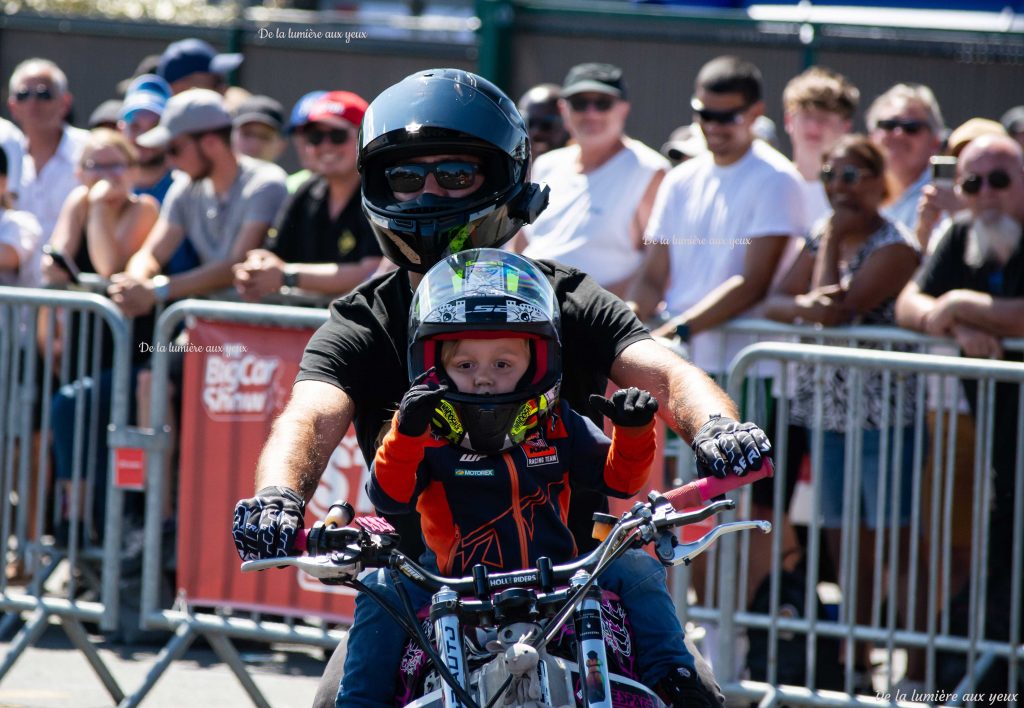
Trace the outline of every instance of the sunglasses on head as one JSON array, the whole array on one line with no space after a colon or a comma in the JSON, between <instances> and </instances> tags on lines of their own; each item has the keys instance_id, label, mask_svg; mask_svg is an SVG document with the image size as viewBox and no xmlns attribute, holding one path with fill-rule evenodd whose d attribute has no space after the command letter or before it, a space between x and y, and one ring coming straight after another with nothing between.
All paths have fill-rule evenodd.
<instances>
[{"instance_id":1,"label":"sunglasses on head","mask_svg":"<svg viewBox=\"0 0 1024 708\"><path fill-rule=\"evenodd\" d=\"M50 88L44 85L40 85L33 88L22 88L15 93L15 100L18 104L26 102L32 98L43 101L49 101L53 99L54 95Z\"/></svg>"},{"instance_id":2,"label":"sunglasses on head","mask_svg":"<svg viewBox=\"0 0 1024 708\"><path fill-rule=\"evenodd\" d=\"M325 139L334 145L344 145L349 139L350 133L347 129L341 128L333 128L329 130L308 129L304 131L304 135L307 142L313 146L319 146Z\"/></svg>"},{"instance_id":3,"label":"sunglasses on head","mask_svg":"<svg viewBox=\"0 0 1024 708\"><path fill-rule=\"evenodd\" d=\"M821 169L820 176L823 183L830 186L838 178L841 183L848 186L852 186L858 184L861 180L876 176L872 171L864 168L859 168L853 165L845 165L841 170L837 170L831 165L826 165Z\"/></svg>"},{"instance_id":4,"label":"sunglasses on head","mask_svg":"<svg viewBox=\"0 0 1024 708\"><path fill-rule=\"evenodd\" d=\"M750 106L746 105L733 109L720 111L712 110L705 108L703 103L695 97L691 101L691 107L701 123L717 123L725 125L734 124L739 124L742 120L742 115Z\"/></svg>"},{"instance_id":5,"label":"sunglasses on head","mask_svg":"<svg viewBox=\"0 0 1024 708\"><path fill-rule=\"evenodd\" d=\"M414 163L397 165L385 169L385 176L392 191L400 193L418 192L424 187L427 175L432 173L440 187L447 190L459 190L471 187L480 171L480 164L464 161L445 161L434 163Z\"/></svg>"},{"instance_id":6,"label":"sunglasses on head","mask_svg":"<svg viewBox=\"0 0 1024 708\"><path fill-rule=\"evenodd\" d=\"M928 128L928 124L924 121L908 119L884 119L877 122L876 127L886 132L892 132L899 128L906 134L911 135L915 135L924 129Z\"/></svg>"},{"instance_id":7,"label":"sunglasses on head","mask_svg":"<svg viewBox=\"0 0 1024 708\"><path fill-rule=\"evenodd\" d=\"M972 195L976 194L980 192L986 179L991 189L996 190L1003 190L1009 187L1012 180L1008 172L1002 169L995 169L986 176L978 174L967 174L960 182L960 188L964 193Z\"/></svg>"},{"instance_id":8,"label":"sunglasses on head","mask_svg":"<svg viewBox=\"0 0 1024 708\"><path fill-rule=\"evenodd\" d=\"M615 103L616 99L610 96L589 97L576 95L578 96L570 96L567 100L571 108L575 112L584 112L591 106L599 112L606 112L610 110Z\"/></svg>"}]
</instances>

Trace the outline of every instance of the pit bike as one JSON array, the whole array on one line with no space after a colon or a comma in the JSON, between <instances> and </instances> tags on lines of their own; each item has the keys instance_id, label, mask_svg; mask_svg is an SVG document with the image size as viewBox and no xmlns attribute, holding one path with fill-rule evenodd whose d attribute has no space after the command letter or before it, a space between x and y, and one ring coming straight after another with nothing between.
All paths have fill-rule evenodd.
<instances>
[{"instance_id":1,"label":"pit bike","mask_svg":"<svg viewBox=\"0 0 1024 708\"><path fill-rule=\"evenodd\" d=\"M396 704L416 708L490 708L510 705L537 708L638 706L663 707L660 697L638 680L630 625L617 597L600 589L597 582L608 565L632 547L651 545L658 560L665 566L687 564L724 534L748 530L771 531L768 521L746 521L718 524L696 541L681 544L675 530L735 507L734 501L725 499L702 506L708 500L774 473L767 459L761 470L742 477L704 478L665 493L650 492L648 503L637 503L620 517L595 514L595 529L602 529L603 541L589 554L565 565L553 565L549 558L538 558L536 568L491 574L484 565L473 566L471 577L451 578L433 574L397 550L398 537L389 523L378 517L356 517L349 503L334 503L325 518L300 536L308 555L245 561L241 570L249 572L291 565L327 584L343 584L373 595L410 637L400 665ZM404 607L395 607L355 579L365 568L386 568L434 594L428 608L416 613L396 582Z\"/></svg>"}]
</instances>

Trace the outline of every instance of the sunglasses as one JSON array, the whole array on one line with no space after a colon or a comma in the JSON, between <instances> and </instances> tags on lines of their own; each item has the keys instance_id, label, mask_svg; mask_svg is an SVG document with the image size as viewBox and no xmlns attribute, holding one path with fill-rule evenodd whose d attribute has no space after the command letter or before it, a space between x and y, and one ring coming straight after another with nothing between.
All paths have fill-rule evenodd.
<instances>
[{"instance_id":1,"label":"sunglasses","mask_svg":"<svg viewBox=\"0 0 1024 708\"><path fill-rule=\"evenodd\" d=\"M444 161L430 164L418 163L397 165L385 169L385 176L392 191L400 193L410 193L422 190L428 174L433 174L439 186L446 190L461 190L471 187L480 171L480 165L464 161Z\"/></svg>"},{"instance_id":2,"label":"sunglasses","mask_svg":"<svg viewBox=\"0 0 1024 708\"><path fill-rule=\"evenodd\" d=\"M347 129L339 128L336 128L325 131L313 129L304 131L304 135L307 142L313 146L319 146L325 139L334 145L344 145L349 139L350 133Z\"/></svg>"},{"instance_id":3,"label":"sunglasses","mask_svg":"<svg viewBox=\"0 0 1024 708\"><path fill-rule=\"evenodd\" d=\"M33 98L43 101L49 101L53 99L54 95L50 88L44 85L39 85L33 89L29 88L22 88L15 93L15 101L18 103L23 103Z\"/></svg>"},{"instance_id":4,"label":"sunglasses","mask_svg":"<svg viewBox=\"0 0 1024 708\"><path fill-rule=\"evenodd\" d=\"M826 185L831 185L838 178L841 183L848 186L852 186L857 184L864 179L877 176L870 170L849 165L844 166L842 170L836 170L832 165L825 165L820 172L821 181Z\"/></svg>"},{"instance_id":5,"label":"sunglasses","mask_svg":"<svg viewBox=\"0 0 1024 708\"><path fill-rule=\"evenodd\" d=\"M742 121L742 114L750 108L749 104L730 110L717 111L704 108L704 104L697 98L691 99L691 107L701 123L716 123L725 125L738 124Z\"/></svg>"},{"instance_id":6,"label":"sunglasses","mask_svg":"<svg viewBox=\"0 0 1024 708\"><path fill-rule=\"evenodd\" d=\"M905 119L884 119L877 122L876 127L886 132L892 132L899 128L907 135L916 135L921 131L929 127L927 123L919 120Z\"/></svg>"},{"instance_id":7,"label":"sunglasses","mask_svg":"<svg viewBox=\"0 0 1024 708\"><path fill-rule=\"evenodd\" d=\"M960 181L960 188L964 193L972 195L978 194L981 190L986 179L991 189L1000 191L1008 188L1012 180L1008 172L1002 169L995 169L986 176L977 174L968 174Z\"/></svg>"},{"instance_id":8,"label":"sunglasses","mask_svg":"<svg viewBox=\"0 0 1024 708\"><path fill-rule=\"evenodd\" d=\"M98 163L92 160L87 160L82 164L84 171L95 172L103 172L118 175L122 174L130 167L124 163Z\"/></svg>"},{"instance_id":9,"label":"sunglasses","mask_svg":"<svg viewBox=\"0 0 1024 708\"><path fill-rule=\"evenodd\" d=\"M615 98L608 96L591 97L579 96L571 96L567 100L573 112L585 112L589 107L593 107L597 112L608 112L616 102Z\"/></svg>"}]
</instances>

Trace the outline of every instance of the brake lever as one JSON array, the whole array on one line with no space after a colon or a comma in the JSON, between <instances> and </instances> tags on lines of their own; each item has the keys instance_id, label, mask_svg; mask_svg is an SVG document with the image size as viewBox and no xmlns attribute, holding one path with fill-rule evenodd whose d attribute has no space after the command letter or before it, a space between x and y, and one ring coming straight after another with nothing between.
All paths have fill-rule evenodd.
<instances>
[{"instance_id":1,"label":"brake lever","mask_svg":"<svg viewBox=\"0 0 1024 708\"><path fill-rule=\"evenodd\" d=\"M770 522L761 520L724 523L714 527L706 534L696 541L684 544L679 543L674 533L663 531L656 543L655 548L659 560L665 566L675 566L681 564L689 565L693 559L709 548L717 538L723 535L748 530L758 530L765 534L770 533L772 526Z\"/></svg>"},{"instance_id":2,"label":"brake lever","mask_svg":"<svg viewBox=\"0 0 1024 708\"><path fill-rule=\"evenodd\" d=\"M727 499L714 502L691 512L677 512L671 504L664 497L658 496L652 500L653 524L660 529L666 526L678 527L698 523L718 513L735 509L736 505L735 500Z\"/></svg>"},{"instance_id":3,"label":"brake lever","mask_svg":"<svg viewBox=\"0 0 1024 708\"><path fill-rule=\"evenodd\" d=\"M328 555L312 556L293 556L246 561L241 564L241 572L253 572L282 567L294 567L318 579L342 579L346 577L355 577L361 569L359 562L352 560L346 560L342 554L336 552Z\"/></svg>"}]
</instances>

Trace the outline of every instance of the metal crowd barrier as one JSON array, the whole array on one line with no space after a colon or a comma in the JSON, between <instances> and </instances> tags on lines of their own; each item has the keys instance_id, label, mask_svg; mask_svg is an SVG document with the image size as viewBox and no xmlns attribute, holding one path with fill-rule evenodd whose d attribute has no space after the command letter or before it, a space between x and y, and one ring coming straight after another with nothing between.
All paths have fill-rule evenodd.
<instances>
[{"instance_id":1,"label":"metal crowd barrier","mask_svg":"<svg viewBox=\"0 0 1024 708\"><path fill-rule=\"evenodd\" d=\"M755 613L746 609L750 539L722 539L714 557L718 592L709 603L685 609L688 617L712 624L718 632L714 670L731 698L813 705L900 703L988 704L995 696L977 693L979 682L998 659L1007 662L1003 702L1016 705L1024 648L1021 643L1021 552L1024 536L1024 398L1020 395L1024 369L1020 363L791 343L760 343L741 350L728 369L729 394L741 401L744 381L760 362L779 362L780 390L787 391L791 364L802 364L815 372L815 409L820 415L823 367L842 367L848 378L847 439L859 440L858 407L863 404L861 379L870 371L883 372L882 426L911 427L911 499L909 525L897 517L901 488L890 483L904 443L900 436L881 434L878 506L890 512L880 523L872 548L858 548L862 521L858 511L863 457L858 444L847 444L844 465L846 473L838 575L838 618L818 619L819 562L825 552L820 543L821 476L838 472L823 468L823 432L820 425L811 426L810 450L813 502L806 557L805 604L797 618L780 615L784 479L776 477L769 612ZM1017 441L1013 529L1004 529L1013 546L1012 584L1006 638L993 638L986 619L987 561L990 544L988 522L993 444L1010 435ZM949 391L967 379L979 382L971 499L953 500L957 423L956 396L945 396L926 404L925 387L928 378L938 378L940 388ZM855 643L869 641L883 654L889 673L868 692L854 690L852 658L835 690L815 690L817 675L826 668L816 655L819 639L836 639L849 658L856 654ZM950 585L953 545L952 516L956 506L972 506L967 631L951 629L951 596L959 589ZM767 631L767 678L760 682L745 680L735 649L752 630ZM803 640L804 686L784 686L778 681L780 637ZM894 684L897 655L915 655L924 664L923 687L901 692ZM938 341L901 331L862 332L853 329L829 334L925 347ZM1019 419L1014 430L995 416L996 381L1013 384ZM780 396L774 432L779 472L786 470L789 400ZM956 686L938 684L938 654L962 656L963 674ZM874 581L869 587L858 587L857 560L863 553L872 561ZM858 618L855 607L865 592L870 598L870 619ZM906 396L913 396L913 420L901 418ZM1021 349L1022 341L1006 342L1009 349ZM930 406L935 420L927 425L925 413ZM930 483L930 496L924 498L924 482ZM886 577L881 570L886 562L892 566Z\"/></svg>"},{"instance_id":2,"label":"metal crowd barrier","mask_svg":"<svg viewBox=\"0 0 1024 708\"><path fill-rule=\"evenodd\" d=\"M163 454L151 454L146 457L146 501L145 552L143 568L142 625L148 629L166 629L174 633L140 687L121 702L121 706L137 706L172 663L181 657L196 638L203 635L218 656L232 671L256 707L269 705L249 674L231 638L268 642L298 643L333 649L344 636L343 632L289 622L269 621L259 615L195 607L184 597L171 610L160 607L160 576L162 567L161 532L164 515L167 471ZM178 326L191 317L220 322L281 327L316 328L327 319L327 309L187 300L169 306L158 319L153 343L151 407L151 420L154 428L167 436L166 415L169 396L169 345ZM217 521L224 532L210 542L230 544L229 530L231 506L226 505ZM223 473L244 476L250 489L253 469L232 469ZM238 561L232 549L236 568Z\"/></svg>"},{"instance_id":3,"label":"metal crowd barrier","mask_svg":"<svg viewBox=\"0 0 1024 708\"><path fill-rule=\"evenodd\" d=\"M0 609L6 613L0 625L0 638L11 641L0 665L0 681L55 620L88 661L115 702L124 695L89 639L83 623L97 623L104 632L118 629L119 595L125 490L101 480L111 478L117 450L130 444L134 433L128 426L132 325L108 299L90 293L0 287L0 504L0 533L5 541L5 573L0 578ZM74 400L73 459L68 499L62 499L51 479L51 443L54 437L50 402L59 387L71 384ZM112 341L110 420L100 420L98 388L103 366L100 350L105 333ZM95 489L105 489L105 524L99 529L92 513ZM96 463L96 443L106 431L110 454L103 467ZM93 395L87 395L86 379L91 379ZM62 353L59 367L55 367L56 352ZM57 335L57 321L63 322L61 334Z\"/></svg>"}]
</instances>

